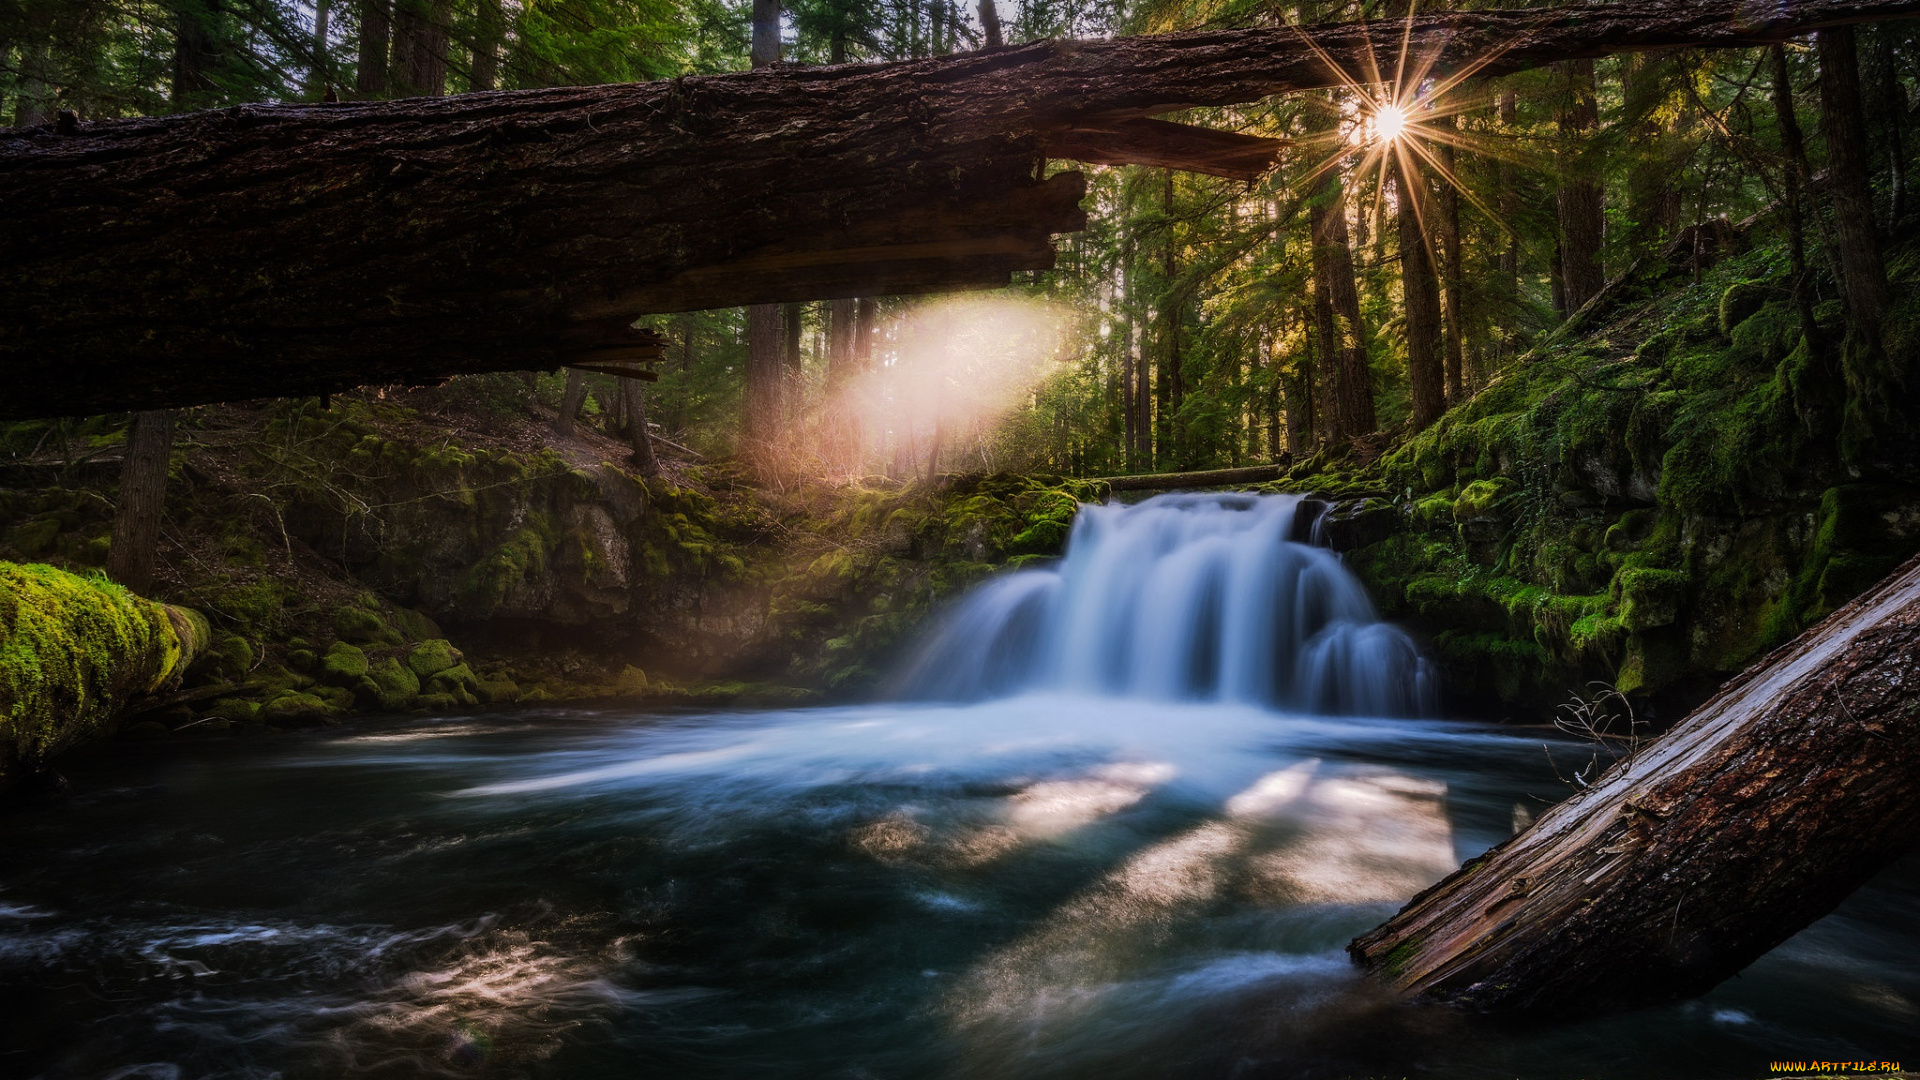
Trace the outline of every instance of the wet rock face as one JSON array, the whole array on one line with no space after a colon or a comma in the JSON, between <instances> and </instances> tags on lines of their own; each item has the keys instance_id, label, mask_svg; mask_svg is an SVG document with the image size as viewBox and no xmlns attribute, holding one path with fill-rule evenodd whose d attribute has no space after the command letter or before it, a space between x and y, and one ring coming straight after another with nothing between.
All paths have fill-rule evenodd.
<instances>
[{"instance_id":1,"label":"wet rock face","mask_svg":"<svg viewBox=\"0 0 1920 1080\"><path fill-rule=\"evenodd\" d=\"M1336 550L1345 551L1367 546L1384 540L1405 527L1404 515L1381 494L1354 499L1349 499L1333 504L1318 524L1317 531L1327 544Z\"/></svg>"}]
</instances>

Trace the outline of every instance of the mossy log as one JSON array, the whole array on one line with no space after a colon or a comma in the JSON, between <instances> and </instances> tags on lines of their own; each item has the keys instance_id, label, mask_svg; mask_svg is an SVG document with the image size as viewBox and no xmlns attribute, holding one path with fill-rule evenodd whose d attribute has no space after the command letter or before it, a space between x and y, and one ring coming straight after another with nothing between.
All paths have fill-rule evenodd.
<instances>
[{"instance_id":1,"label":"mossy log","mask_svg":"<svg viewBox=\"0 0 1920 1080\"><path fill-rule=\"evenodd\" d=\"M1348 946L1354 960L1393 986L1417 998L1496 1012L1581 1013L1683 998L1705 992L1828 912L1862 883L1920 840L1920 602L1920 556L1887 579L1746 671L1672 730L1515 836L1417 897L1391 920Z\"/></svg>"},{"instance_id":2,"label":"mossy log","mask_svg":"<svg viewBox=\"0 0 1920 1080\"><path fill-rule=\"evenodd\" d=\"M156 408L274 395L321 394L360 384L432 381L452 374L555 366L627 342L637 316L690 309L1005 285L1011 273L1053 266L1052 234L1084 228L1080 174L1043 175L1046 158L1147 163L1241 177L1258 175L1283 151L1280 141L1148 121L1152 115L1376 78L1405 45L1436 75L1472 67L1491 76L1573 58L1666 47L1731 47L1778 41L1818 27L1913 13L1920 0L1802 0L1787 6L1735 0L1624 0L1603 5L1450 12L1399 21L1195 32L1087 42L1055 41L893 64L786 67L631 85L497 92L382 102L262 105L132 121L61 121L0 136L0 367L11 380L0 418Z\"/></svg>"},{"instance_id":3,"label":"mossy log","mask_svg":"<svg viewBox=\"0 0 1920 1080\"><path fill-rule=\"evenodd\" d=\"M1138 474L1102 478L1112 491L1173 490L1258 484L1277 480L1286 474L1287 467L1280 465L1257 466L1178 473Z\"/></svg>"},{"instance_id":4,"label":"mossy log","mask_svg":"<svg viewBox=\"0 0 1920 1080\"><path fill-rule=\"evenodd\" d=\"M205 618L190 610L146 600L109 581L78 576L46 566L0 563L0 790L42 772L58 754L82 742L111 734L127 711L174 686L211 637Z\"/></svg>"}]
</instances>

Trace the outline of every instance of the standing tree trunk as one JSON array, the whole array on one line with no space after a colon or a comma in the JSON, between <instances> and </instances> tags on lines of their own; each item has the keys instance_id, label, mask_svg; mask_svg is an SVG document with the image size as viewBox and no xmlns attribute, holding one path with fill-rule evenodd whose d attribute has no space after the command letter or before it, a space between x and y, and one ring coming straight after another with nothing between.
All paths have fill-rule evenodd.
<instances>
[{"instance_id":1,"label":"standing tree trunk","mask_svg":"<svg viewBox=\"0 0 1920 1080\"><path fill-rule=\"evenodd\" d=\"M312 42L312 56L306 88L307 93L314 98L320 98L324 96L331 82L328 59L329 47L328 43L330 6L329 0L315 0L315 15Z\"/></svg>"},{"instance_id":2,"label":"standing tree trunk","mask_svg":"<svg viewBox=\"0 0 1920 1080\"><path fill-rule=\"evenodd\" d=\"M1583 1015L1705 993L1837 906L1846 896L1920 840L1920 708L1911 690L1920 678L1920 557L1746 671L1673 729L1516 835L1417 896L1391 920L1348 946L1357 962L1405 993L1485 1011Z\"/></svg>"},{"instance_id":3,"label":"standing tree trunk","mask_svg":"<svg viewBox=\"0 0 1920 1080\"><path fill-rule=\"evenodd\" d=\"M1880 332L1888 302L1888 284L1877 237L1869 178L1870 162L1865 131L1853 27L1843 26L1820 31L1816 37L1821 74L1820 85L1823 131L1828 145L1828 174L1847 305L1854 321L1875 351L1880 347Z\"/></svg>"},{"instance_id":4,"label":"standing tree trunk","mask_svg":"<svg viewBox=\"0 0 1920 1080\"><path fill-rule=\"evenodd\" d=\"M562 400L555 424L555 435L569 438L573 435L577 416L585 401L587 388L585 371L575 368L569 368Z\"/></svg>"},{"instance_id":5,"label":"standing tree trunk","mask_svg":"<svg viewBox=\"0 0 1920 1080\"><path fill-rule=\"evenodd\" d=\"M1184 398L1184 385L1180 337L1181 307L1179 292L1175 282L1178 270L1178 252L1174 228L1175 180L1173 170L1165 170L1162 204L1164 231L1162 253L1163 286L1161 339L1162 361L1160 368L1159 411L1162 430L1157 434L1165 464L1177 468L1182 464L1186 447L1179 414Z\"/></svg>"},{"instance_id":6,"label":"standing tree trunk","mask_svg":"<svg viewBox=\"0 0 1920 1080\"><path fill-rule=\"evenodd\" d=\"M449 0L399 0L395 10L391 81L395 95L400 97L421 96L436 97L445 94L446 66L449 37Z\"/></svg>"},{"instance_id":7,"label":"standing tree trunk","mask_svg":"<svg viewBox=\"0 0 1920 1080\"><path fill-rule=\"evenodd\" d=\"M640 379L620 379L630 445L632 450L631 461L641 475L651 477L659 474L660 467L653 450L644 405L644 393Z\"/></svg>"},{"instance_id":8,"label":"standing tree trunk","mask_svg":"<svg viewBox=\"0 0 1920 1080\"><path fill-rule=\"evenodd\" d=\"M1421 431L1439 419L1446 409L1445 376L1440 355L1441 317L1438 286L1422 221L1426 194L1423 170L1409 155L1400 155L1395 172L1396 194L1396 218L1402 276L1406 355L1410 390L1412 430Z\"/></svg>"},{"instance_id":9,"label":"standing tree trunk","mask_svg":"<svg viewBox=\"0 0 1920 1080\"><path fill-rule=\"evenodd\" d=\"M110 538L108 573L113 579L136 593L146 594L152 587L177 414L170 409L136 413L128 434L117 503Z\"/></svg>"},{"instance_id":10,"label":"standing tree trunk","mask_svg":"<svg viewBox=\"0 0 1920 1080\"><path fill-rule=\"evenodd\" d=\"M1448 402L1457 404L1465 400L1463 298L1465 288L1458 191L1456 186L1455 147L1443 137L1435 151L1447 175L1442 177L1439 188L1438 209L1439 246L1444 277L1445 377L1446 395ZM1451 131L1455 126L1454 117L1450 115L1433 123Z\"/></svg>"},{"instance_id":11,"label":"standing tree trunk","mask_svg":"<svg viewBox=\"0 0 1920 1080\"><path fill-rule=\"evenodd\" d=\"M496 88L499 58L498 51L504 34L504 18L500 0L478 0L475 8L469 80L469 89L475 91L489 91Z\"/></svg>"},{"instance_id":12,"label":"standing tree trunk","mask_svg":"<svg viewBox=\"0 0 1920 1080\"><path fill-rule=\"evenodd\" d=\"M1674 162L1666 146L1666 122L1659 117L1670 98L1669 73L1672 61L1664 55L1644 53L1627 56L1623 79L1625 123L1633 144L1626 184L1628 260L1660 250L1679 227L1682 206Z\"/></svg>"},{"instance_id":13,"label":"standing tree trunk","mask_svg":"<svg viewBox=\"0 0 1920 1080\"><path fill-rule=\"evenodd\" d=\"M983 31L983 46L988 49L1001 47L1003 43L1002 26L994 0L979 0L978 12Z\"/></svg>"},{"instance_id":14,"label":"standing tree trunk","mask_svg":"<svg viewBox=\"0 0 1920 1080\"><path fill-rule=\"evenodd\" d=\"M1564 313L1571 316L1605 285L1600 255L1604 232L1604 194L1599 184L1588 177L1588 168L1580 159L1585 156L1585 143L1598 123L1598 107L1595 95L1593 60L1584 58L1553 65L1566 84L1566 98L1558 121L1563 142L1563 168L1567 172L1558 193L1559 244Z\"/></svg>"},{"instance_id":15,"label":"standing tree trunk","mask_svg":"<svg viewBox=\"0 0 1920 1080\"><path fill-rule=\"evenodd\" d=\"M1515 315L1519 307L1520 285L1519 280L1520 244L1513 224L1519 217L1518 167L1500 160L1496 165L1500 185L1496 204L1508 237L1498 259L1500 289L1507 308L1500 340L1500 362L1502 366L1520 352L1521 340ZM1509 87L1502 90L1498 104L1498 119L1503 130L1511 135L1518 126L1517 91Z\"/></svg>"},{"instance_id":16,"label":"standing tree trunk","mask_svg":"<svg viewBox=\"0 0 1920 1080\"><path fill-rule=\"evenodd\" d=\"M804 406L804 372L802 348L804 305L797 303L782 304L783 343L781 353L783 394L785 414L783 428L797 421Z\"/></svg>"},{"instance_id":17,"label":"standing tree trunk","mask_svg":"<svg viewBox=\"0 0 1920 1080\"><path fill-rule=\"evenodd\" d=\"M361 28L355 87L356 95L363 99L385 98L388 89L387 72L391 27L391 0L361 0L360 13Z\"/></svg>"},{"instance_id":18,"label":"standing tree trunk","mask_svg":"<svg viewBox=\"0 0 1920 1080\"><path fill-rule=\"evenodd\" d=\"M1790 74L1783 46L1775 45L1769 49L1772 72L1772 95L1785 158L1783 207L1788 233L1793 296L1802 334L1810 351L1817 355L1824 353L1824 341L1814 312L1811 279L1805 259L1804 195L1810 177L1804 149L1804 140L1796 115Z\"/></svg>"},{"instance_id":19,"label":"standing tree trunk","mask_svg":"<svg viewBox=\"0 0 1920 1080\"><path fill-rule=\"evenodd\" d=\"M20 45L20 77L15 96L14 126L23 128L45 124L53 119L53 94L49 77L51 62L49 47L44 42Z\"/></svg>"},{"instance_id":20,"label":"standing tree trunk","mask_svg":"<svg viewBox=\"0 0 1920 1080\"><path fill-rule=\"evenodd\" d=\"M743 430L748 454L762 457L783 430L785 399L781 359L780 310L777 305L766 304L749 306L747 338L748 351L743 398L745 413ZM753 68L763 68L781 61L780 0L753 0L751 15L751 61Z\"/></svg>"},{"instance_id":21,"label":"standing tree trunk","mask_svg":"<svg viewBox=\"0 0 1920 1080\"><path fill-rule=\"evenodd\" d=\"M1328 170L1310 207L1310 258L1314 282L1315 326L1321 338L1320 357L1331 370L1333 389L1332 430L1336 439L1350 440L1373 432L1377 426L1372 378L1353 265L1343 190L1337 172Z\"/></svg>"},{"instance_id":22,"label":"standing tree trunk","mask_svg":"<svg viewBox=\"0 0 1920 1080\"><path fill-rule=\"evenodd\" d=\"M1314 382L1314 363L1310 354L1302 354L1289 366L1281 361L1276 348L1275 364L1284 388L1287 451L1296 462L1311 454L1314 448L1315 413L1312 390Z\"/></svg>"},{"instance_id":23,"label":"standing tree trunk","mask_svg":"<svg viewBox=\"0 0 1920 1080\"><path fill-rule=\"evenodd\" d=\"M212 77L213 68L219 59L213 23L221 14L221 0L203 0L199 3L178 4L175 14L175 44L170 93L170 109L177 114L210 106L216 99L219 89Z\"/></svg>"},{"instance_id":24,"label":"standing tree trunk","mask_svg":"<svg viewBox=\"0 0 1920 1080\"><path fill-rule=\"evenodd\" d=\"M1906 160L1903 129L1908 111L1906 91L1900 82L1894 46L1894 27L1882 26L1875 31L1877 64L1877 87L1886 138L1889 174L1888 179L1891 197L1890 217L1896 225L1904 215L1906 199Z\"/></svg>"},{"instance_id":25,"label":"standing tree trunk","mask_svg":"<svg viewBox=\"0 0 1920 1080\"><path fill-rule=\"evenodd\" d=\"M763 454L779 436L785 411L781 340L781 319L779 305L754 305L747 309L747 340L748 358L744 381L743 403L745 412L743 430L749 456Z\"/></svg>"}]
</instances>

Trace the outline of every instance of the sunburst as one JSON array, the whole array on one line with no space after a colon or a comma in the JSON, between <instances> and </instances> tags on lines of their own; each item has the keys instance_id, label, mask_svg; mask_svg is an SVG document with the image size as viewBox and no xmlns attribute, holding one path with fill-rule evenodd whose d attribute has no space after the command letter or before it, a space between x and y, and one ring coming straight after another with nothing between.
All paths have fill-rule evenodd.
<instances>
[{"instance_id":1,"label":"sunburst","mask_svg":"<svg viewBox=\"0 0 1920 1080\"><path fill-rule=\"evenodd\" d=\"M1297 145L1326 154L1298 183L1302 189L1316 185L1329 170L1343 169L1356 177L1372 176L1375 195L1371 218L1375 229L1379 226L1391 175L1416 176L1420 166L1451 187L1503 231L1511 233L1510 225L1465 184L1434 147L1449 146L1492 157L1523 161L1506 143L1459 130L1452 118L1485 107L1485 99L1458 92L1465 83L1526 36L1523 31L1512 43L1475 58L1438 77L1433 73L1445 41L1417 56L1413 50L1416 12L1410 3L1391 75L1384 71L1370 44L1360 59L1365 71L1350 73L1297 24L1287 24L1333 74L1339 88L1350 96L1350 111L1341 111L1333 131L1298 141ZM1424 185L1409 185L1395 198L1407 198L1431 249L1432 239L1425 226Z\"/></svg>"}]
</instances>

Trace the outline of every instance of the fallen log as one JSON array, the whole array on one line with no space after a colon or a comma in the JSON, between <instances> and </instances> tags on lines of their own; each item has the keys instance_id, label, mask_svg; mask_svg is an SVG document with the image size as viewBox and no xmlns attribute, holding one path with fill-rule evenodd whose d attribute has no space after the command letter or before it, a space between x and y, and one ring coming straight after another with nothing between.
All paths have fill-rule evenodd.
<instances>
[{"instance_id":1,"label":"fallen log","mask_svg":"<svg viewBox=\"0 0 1920 1080\"><path fill-rule=\"evenodd\" d=\"M1257 466L1178 473L1139 474L1099 478L1111 491L1174 490L1257 484L1276 480L1285 475L1288 466L1278 465Z\"/></svg>"},{"instance_id":2,"label":"fallen log","mask_svg":"<svg viewBox=\"0 0 1920 1080\"><path fill-rule=\"evenodd\" d=\"M1521 832L1418 896L1391 920L1348 946L1353 959L1390 985L1415 998L1489 1011L1554 1014L1622 1008L1703 994L1832 909L1920 837L1920 576L1919 556L1870 591L1750 668L1668 733Z\"/></svg>"},{"instance_id":3,"label":"fallen log","mask_svg":"<svg viewBox=\"0 0 1920 1080\"><path fill-rule=\"evenodd\" d=\"M111 582L81 577L47 566L0 563L0 794L46 773L50 762L63 751L113 733L131 710L142 710L176 687L193 660L210 645L211 633L204 617L190 610L146 600Z\"/></svg>"},{"instance_id":4,"label":"fallen log","mask_svg":"<svg viewBox=\"0 0 1920 1080\"><path fill-rule=\"evenodd\" d=\"M504 92L382 102L250 106L139 120L58 123L0 133L0 364L10 380L0 419L164 407L273 395L320 395L359 384L429 382L455 373L554 367L588 351L631 344L629 325L638 315L724 306L1005 285L1011 272L1051 267L1054 234L1083 228L1083 178L1071 172L1043 178L1046 157L1157 164L1247 178L1278 156L1279 141L1151 121L1152 115L1376 78L1405 44L1438 74L1476 65L1489 76L1566 59L1650 48L1742 46L1781 40L1817 27L1912 13L1920 0L1814 0L1754 6L1737 0L1626 0L1603 5L1444 13L1403 21L1199 32L1087 42L1053 41L932 60L759 71L628 85Z\"/></svg>"}]
</instances>

